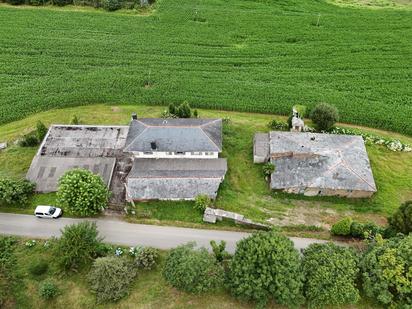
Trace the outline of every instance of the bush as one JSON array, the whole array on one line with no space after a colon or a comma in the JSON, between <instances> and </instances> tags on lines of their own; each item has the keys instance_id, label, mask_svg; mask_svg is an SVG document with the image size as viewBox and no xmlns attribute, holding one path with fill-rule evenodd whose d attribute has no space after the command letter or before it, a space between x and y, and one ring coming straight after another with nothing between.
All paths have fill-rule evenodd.
<instances>
[{"instance_id":1,"label":"bush","mask_svg":"<svg viewBox=\"0 0 412 309\"><path fill-rule=\"evenodd\" d=\"M396 232L402 233L406 235L412 232L412 201L407 201L400 206L392 216L388 218L389 224L390 227Z\"/></svg>"},{"instance_id":2,"label":"bush","mask_svg":"<svg viewBox=\"0 0 412 309\"><path fill-rule=\"evenodd\" d=\"M202 248L195 251L193 242L171 250L167 256L163 272L164 277L173 287L187 292L198 293L208 292L214 290L222 285L224 280L224 272L222 266L219 265L214 257L209 254L206 249Z\"/></svg>"},{"instance_id":3,"label":"bush","mask_svg":"<svg viewBox=\"0 0 412 309\"><path fill-rule=\"evenodd\" d=\"M119 0L102 0L102 7L107 11L115 11L121 8L121 2L120 4Z\"/></svg>"},{"instance_id":4,"label":"bush","mask_svg":"<svg viewBox=\"0 0 412 309\"><path fill-rule=\"evenodd\" d=\"M299 104L292 107L298 112L300 118L304 119L307 115L307 107L304 105Z\"/></svg>"},{"instance_id":5,"label":"bush","mask_svg":"<svg viewBox=\"0 0 412 309\"><path fill-rule=\"evenodd\" d=\"M209 197L209 196L203 194L201 195L196 196L194 204L194 208L197 210L204 212L206 208L210 206L211 204L211 200Z\"/></svg>"},{"instance_id":6,"label":"bush","mask_svg":"<svg viewBox=\"0 0 412 309\"><path fill-rule=\"evenodd\" d=\"M97 255L101 240L98 234L96 223L87 221L65 226L60 237L54 247L55 253L60 269L67 270L77 270L84 266L88 265Z\"/></svg>"},{"instance_id":7,"label":"bush","mask_svg":"<svg viewBox=\"0 0 412 309\"><path fill-rule=\"evenodd\" d=\"M268 125L269 129L274 130L284 131L288 131L289 130L289 126L288 123L280 122L282 121L273 120L268 123Z\"/></svg>"},{"instance_id":8,"label":"bush","mask_svg":"<svg viewBox=\"0 0 412 309\"><path fill-rule=\"evenodd\" d=\"M177 111L177 115L180 117L178 118L190 118L191 116L191 109L188 103L187 102L184 102L178 107Z\"/></svg>"},{"instance_id":9,"label":"bush","mask_svg":"<svg viewBox=\"0 0 412 309\"><path fill-rule=\"evenodd\" d=\"M14 5L19 5L24 4L25 0L6 0L7 3Z\"/></svg>"},{"instance_id":10,"label":"bush","mask_svg":"<svg viewBox=\"0 0 412 309\"><path fill-rule=\"evenodd\" d=\"M25 135L19 139L18 144L21 147L34 147L38 145L39 143L39 141L36 135L36 132L34 131Z\"/></svg>"},{"instance_id":11,"label":"bush","mask_svg":"<svg viewBox=\"0 0 412 309\"><path fill-rule=\"evenodd\" d=\"M43 299L48 300L55 298L59 293L59 290L57 286L51 281L45 281L40 285L39 292L40 295Z\"/></svg>"},{"instance_id":12,"label":"bush","mask_svg":"<svg viewBox=\"0 0 412 309\"><path fill-rule=\"evenodd\" d=\"M219 263L221 263L230 258L230 254L225 250L226 246L226 242L225 241L221 241L219 244L215 242L217 241L212 240L211 242L210 240L210 244L212 248L212 251L216 259Z\"/></svg>"},{"instance_id":13,"label":"bush","mask_svg":"<svg viewBox=\"0 0 412 309\"><path fill-rule=\"evenodd\" d=\"M99 303L103 303L116 301L127 295L130 284L132 283L137 274L131 263L124 258L114 257L107 257L97 258L94 262L91 270L88 276L88 280L92 291L96 296L96 298Z\"/></svg>"},{"instance_id":14,"label":"bush","mask_svg":"<svg viewBox=\"0 0 412 309\"><path fill-rule=\"evenodd\" d=\"M40 121L38 121L36 125L36 137L39 143L42 142L46 135L48 131L47 127Z\"/></svg>"},{"instance_id":15,"label":"bush","mask_svg":"<svg viewBox=\"0 0 412 309\"><path fill-rule=\"evenodd\" d=\"M274 231L268 232L258 232L238 242L235 254L230 262L230 269L228 277L229 286L233 295L244 300L249 300L257 302L259 306L265 306L271 299L279 304L289 306L297 306L303 302L302 288L303 284L303 278L300 266L300 260L298 251L294 247L293 242L284 236Z\"/></svg>"},{"instance_id":16,"label":"bush","mask_svg":"<svg viewBox=\"0 0 412 309\"><path fill-rule=\"evenodd\" d=\"M71 4L73 4L73 1L71 0L52 0L52 4L55 5L59 6L63 6Z\"/></svg>"},{"instance_id":17,"label":"bush","mask_svg":"<svg viewBox=\"0 0 412 309\"><path fill-rule=\"evenodd\" d=\"M16 277L15 268L16 270L17 262L14 252L14 245L16 241L13 237L0 236L0 309L5 304L12 294L13 287L13 283L15 283Z\"/></svg>"},{"instance_id":18,"label":"bush","mask_svg":"<svg viewBox=\"0 0 412 309\"><path fill-rule=\"evenodd\" d=\"M355 304L359 299L359 292L355 283L359 270L357 266L358 260L352 249L338 246L332 243L327 244L311 244L303 253L302 268L305 279L304 282L304 291L309 308L321 308L325 306L337 306L349 304Z\"/></svg>"},{"instance_id":19,"label":"bush","mask_svg":"<svg viewBox=\"0 0 412 309\"><path fill-rule=\"evenodd\" d=\"M138 250L137 251L135 255L135 264L138 268L148 270L152 269L156 264L159 257L159 253L158 250L150 247L143 247Z\"/></svg>"},{"instance_id":20,"label":"bush","mask_svg":"<svg viewBox=\"0 0 412 309\"><path fill-rule=\"evenodd\" d=\"M34 191L35 185L27 180L16 180L8 178L0 178L0 204L9 205L17 205L21 206L27 204L30 198Z\"/></svg>"},{"instance_id":21,"label":"bush","mask_svg":"<svg viewBox=\"0 0 412 309\"><path fill-rule=\"evenodd\" d=\"M349 236L351 233L352 218L348 217L345 217L347 218L344 218L339 221L332 226L331 232L333 235L344 236Z\"/></svg>"},{"instance_id":22,"label":"bush","mask_svg":"<svg viewBox=\"0 0 412 309\"><path fill-rule=\"evenodd\" d=\"M57 195L57 203L62 207L78 215L84 216L88 216L97 214L107 207L110 194L108 189L101 177L87 170L79 169L75 169L65 173L59 180L59 183Z\"/></svg>"},{"instance_id":23,"label":"bush","mask_svg":"<svg viewBox=\"0 0 412 309\"><path fill-rule=\"evenodd\" d=\"M311 118L317 129L321 131L327 131L333 128L334 124L339 120L338 112L336 108L333 106L323 103L321 103L316 106L311 113Z\"/></svg>"},{"instance_id":24,"label":"bush","mask_svg":"<svg viewBox=\"0 0 412 309\"><path fill-rule=\"evenodd\" d=\"M386 308L390 307L397 308L408 308L412 302L412 288L411 279L412 261L411 257L412 247L412 235L405 237L397 237L386 240L382 240L379 236L375 242L371 244L368 250L364 255L361 264L363 288L367 296L376 300Z\"/></svg>"},{"instance_id":25,"label":"bush","mask_svg":"<svg viewBox=\"0 0 412 309\"><path fill-rule=\"evenodd\" d=\"M78 119L77 115L73 115L70 121L70 124L73 125L79 125L81 122L79 118Z\"/></svg>"},{"instance_id":26,"label":"bush","mask_svg":"<svg viewBox=\"0 0 412 309\"><path fill-rule=\"evenodd\" d=\"M46 273L48 269L49 266L46 260L39 259L31 262L31 263L29 266L28 270L32 276L40 276Z\"/></svg>"},{"instance_id":27,"label":"bush","mask_svg":"<svg viewBox=\"0 0 412 309\"><path fill-rule=\"evenodd\" d=\"M364 224L360 223L356 221L353 221L350 228L350 235L355 238L358 238L363 239L365 235L364 234Z\"/></svg>"}]
</instances>

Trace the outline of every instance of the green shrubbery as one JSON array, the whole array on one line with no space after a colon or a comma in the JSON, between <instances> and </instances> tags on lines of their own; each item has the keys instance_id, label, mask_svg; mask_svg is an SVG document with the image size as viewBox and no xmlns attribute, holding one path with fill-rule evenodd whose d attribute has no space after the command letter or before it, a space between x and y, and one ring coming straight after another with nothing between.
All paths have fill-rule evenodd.
<instances>
[{"instance_id":1,"label":"green shrubbery","mask_svg":"<svg viewBox=\"0 0 412 309\"><path fill-rule=\"evenodd\" d=\"M94 258L98 255L98 251L101 245L101 239L98 234L96 223L87 221L67 226L62 231L62 235L56 242L54 249L59 268L63 270L76 270L91 263Z\"/></svg>"},{"instance_id":2,"label":"green shrubbery","mask_svg":"<svg viewBox=\"0 0 412 309\"><path fill-rule=\"evenodd\" d=\"M21 5L23 4L37 6L49 4L60 6L72 5L81 6L89 6L97 8L101 7L108 11L113 11L117 10L121 8L128 9L132 9L141 6L139 0L136 1L132 0L3 0L7 3L14 5ZM155 2L153 1L146 1L150 6ZM148 6L144 5L142 6Z\"/></svg>"},{"instance_id":3,"label":"green shrubbery","mask_svg":"<svg viewBox=\"0 0 412 309\"><path fill-rule=\"evenodd\" d=\"M249 237L238 242L235 254L230 262L229 281L230 288L233 295L242 299L254 301L263 306L272 300L279 304L289 306L297 306L303 302L302 288L303 286L303 276L301 270L300 260L298 251L294 247L293 242L284 236L274 231L254 233Z\"/></svg>"},{"instance_id":4,"label":"green shrubbery","mask_svg":"<svg viewBox=\"0 0 412 309\"><path fill-rule=\"evenodd\" d=\"M137 268L141 269L148 270L152 269L156 264L159 258L159 251L156 249L149 247L140 247L136 252L134 259L134 262L137 267Z\"/></svg>"},{"instance_id":5,"label":"green shrubbery","mask_svg":"<svg viewBox=\"0 0 412 309\"><path fill-rule=\"evenodd\" d=\"M183 103L177 106L173 103L169 104L168 108L162 115L163 118L191 118L192 116L192 111L189 104L187 102L183 102ZM198 112L196 109L193 113L193 118L198 118Z\"/></svg>"},{"instance_id":6,"label":"green shrubbery","mask_svg":"<svg viewBox=\"0 0 412 309\"><path fill-rule=\"evenodd\" d=\"M92 291L96 294L96 298L99 303L104 303L116 301L127 295L130 284L132 283L137 273L131 262L126 260L125 258L115 257L104 257L100 258L97 258L94 262L91 270L88 276L88 280Z\"/></svg>"},{"instance_id":7,"label":"green shrubbery","mask_svg":"<svg viewBox=\"0 0 412 309\"><path fill-rule=\"evenodd\" d=\"M16 180L8 178L0 178L0 205L8 205L23 206L27 204L31 196L34 192L35 185L27 180Z\"/></svg>"},{"instance_id":8,"label":"green shrubbery","mask_svg":"<svg viewBox=\"0 0 412 309\"><path fill-rule=\"evenodd\" d=\"M203 195L200 195L196 196L194 203L194 208L197 210L204 212L206 208L210 206L212 202L209 196L201 194Z\"/></svg>"},{"instance_id":9,"label":"green shrubbery","mask_svg":"<svg viewBox=\"0 0 412 309\"><path fill-rule=\"evenodd\" d=\"M275 120L271 120L268 124L268 128L272 130L287 131L290 129L289 124L281 121L278 121L274 119Z\"/></svg>"},{"instance_id":10,"label":"green shrubbery","mask_svg":"<svg viewBox=\"0 0 412 309\"><path fill-rule=\"evenodd\" d=\"M412 232L412 201L407 201L400 206L392 216L388 218L389 225L394 231L405 234L406 235Z\"/></svg>"},{"instance_id":11,"label":"green shrubbery","mask_svg":"<svg viewBox=\"0 0 412 309\"><path fill-rule=\"evenodd\" d=\"M362 223L355 221L353 221L351 217L347 217L342 219L333 225L331 231L332 234L338 236L350 236L354 238L365 239L374 237L379 234L390 237L392 232L379 226L372 222Z\"/></svg>"},{"instance_id":12,"label":"green shrubbery","mask_svg":"<svg viewBox=\"0 0 412 309\"><path fill-rule=\"evenodd\" d=\"M39 293L42 298L46 300L50 300L56 297L60 292L57 286L54 282L47 280L49 281L46 281L42 282L39 288Z\"/></svg>"},{"instance_id":13,"label":"green shrubbery","mask_svg":"<svg viewBox=\"0 0 412 309\"><path fill-rule=\"evenodd\" d=\"M411 257L412 249L412 235L403 238L399 237L386 240L379 238L373 243L365 254L361 263L361 267L363 283L363 288L367 296L376 300L386 308L409 308L412 303L412 261Z\"/></svg>"},{"instance_id":14,"label":"green shrubbery","mask_svg":"<svg viewBox=\"0 0 412 309\"><path fill-rule=\"evenodd\" d=\"M269 162L264 164L263 163L262 169L263 175L266 177L270 177L271 175L275 170L275 165L273 163Z\"/></svg>"},{"instance_id":15,"label":"green shrubbery","mask_svg":"<svg viewBox=\"0 0 412 309\"><path fill-rule=\"evenodd\" d=\"M121 2L120 4L119 0L102 0L102 7L107 11L113 11L117 10L121 8Z\"/></svg>"},{"instance_id":16,"label":"green shrubbery","mask_svg":"<svg viewBox=\"0 0 412 309\"><path fill-rule=\"evenodd\" d=\"M349 304L355 304L360 298L356 283L358 272L358 259L354 251L348 248L338 246L332 243L326 244L313 244L303 251L302 267L304 276L304 287L305 295L309 308L321 308L325 306L337 306Z\"/></svg>"},{"instance_id":17,"label":"green shrubbery","mask_svg":"<svg viewBox=\"0 0 412 309\"><path fill-rule=\"evenodd\" d=\"M36 124L36 130L35 130L24 135L18 140L18 145L21 147L34 147L40 144L46 135L48 130L46 126L40 121L39 120Z\"/></svg>"},{"instance_id":18,"label":"green shrubbery","mask_svg":"<svg viewBox=\"0 0 412 309\"><path fill-rule=\"evenodd\" d=\"M342 236L349 236L351 233L351 226L353 221L352 218L348 217L342 219L333 225L331 230L332 234Z\"/></svg>"},{"instance_id":19,"label":"green shrubbery","mask_svg":"<svg viewBox=\"0 0 412 309\"><path fill-rule=\"evenodd\" d=\"M11 297L12 293L13 284L15 284L16 277L16 273L15 271L17 264L16 258L14 254L14 247L16 240L12 237L0 236L0 309L6 301Z\"/></svg>"},{"instance_id":20,"label":"green shrubbery","mask_svg":"<svg viewBox=\"0 0 412 309\"><path fill-rule=\"evenodd\" d=\"M220 287L223 285L224 277L224 272L222 266L217 263L216 259L203 248L199 249L194 249L194 244L190 243L171 250L166 258L163 274L164 278L173 286L178 289L186 292L199 293L208 292Z\"/></svg>"},{"instance_id":21,"label":"green shrubbery","mask_svg":"<svg viewBox=\"0 0 412 309\"><path fill-rule=\"evenodd\" d=\"M339 117L337 109L333 106L323 103L317 105L312 111L310 116L318 131L327 131L333 128L334 124L339 120Z\"/></svg>"},{"instance_id":22,"label":"green shrubbery","mask_svg":"<svg viewBox=\"0 0 412 309\"><path fill-rule=\"evenodd\" d=\"M110 193L107 187L100 176L94 174L87 170L79 169L75 169L65 173L59 180L57 196L57 203L65 209L82 216L88 216L98 214L107 207Z\"/></svg>"}]
</instances>

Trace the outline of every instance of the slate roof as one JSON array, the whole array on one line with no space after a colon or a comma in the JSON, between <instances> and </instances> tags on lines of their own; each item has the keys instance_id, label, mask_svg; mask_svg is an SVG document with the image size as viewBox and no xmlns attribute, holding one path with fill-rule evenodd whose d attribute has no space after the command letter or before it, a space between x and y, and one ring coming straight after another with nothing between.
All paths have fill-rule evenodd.
<instances>
[{"instance_id":1,"label":"slate roof","mask_svg":"<svg viewBox=\"0 0 412 309\"><path fill-rule=\"evenodd\" d=\"M220 159L135 159L132 168L127 178L220 178L224 177L227 170L227 163L226 159L218 158Z\"/></svg>"},{"instance_id":2,"label":"slate roof","mask_svg":"<svg viewBox=\"0 0 412 309\"><path fill-rule=\"evenodd\" d=\"M361 136L307 133L285 132L270 132L270 152L271 160L276 166L275 171L271 177L271 185L272 189L282 189L298 187L309 188L317 188L367 191L376 192L376 187L371 169L369 160L363 140Z\"/></svg>"},{"instance_id":3,"label":"slate roof","mask_svg":"<svg viewBox=\"0 0 412 309\"><path fill-rule=\"evenodd\" d=\"M131 152L135 151L144 152L153 151L151 145L152 141L156 143L156 151L167 152L197 152L201 151L218 152L222 151L222 119L197 119L193 118L185 119L170 119L148 118L140 118L131 121L129 130L126 141L125 152Z\"/></svg>"}]
</instances>

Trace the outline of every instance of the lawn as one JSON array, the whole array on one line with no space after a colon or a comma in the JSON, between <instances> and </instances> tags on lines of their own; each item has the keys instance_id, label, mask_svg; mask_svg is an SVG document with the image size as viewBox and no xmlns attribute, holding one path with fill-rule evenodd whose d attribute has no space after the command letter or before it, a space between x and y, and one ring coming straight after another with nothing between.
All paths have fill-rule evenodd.
<instances>
[{"instance_id":1,"label":"lawn","mask_svg":"<svg viewBox=\"0 0 412 309\"><path fill-rule=\"evenodd\" d=\"M404 4L390 8L369 9L367 4L389 6L390 0L358 0L349 2L365 4L357 7L342 5L343 1L284 0L280 1L252 0L180 0L158 0L152 13L144 15L120 12L110 13L89 9L67 9L0 6L0 123L5 123L56 107L63 107L101 103L115 104L134 103L161 105L187 100L193 106L205 108L287 114L292 104L301 103L312 106L321 101L336 105L340 109L342 121L388 129L412 135L412 89L410 85L410 64L412 60L412 7L402 0L394 1Z\"/></svg>"},{"instance_id":2,"label":"lawn","mask_svg":"<svg viewBox=\"0 0 412 309\"><path fill-rule=\"evenodd\" d=\"M26 239L19 238L14 247L14 253L17 259L17 267L13 270L19 275L10 301L2 308L7 309L15 308L24 309L40 309L47 308L56 309L60 308L83 309L98 309L102 308L115 309L148 308L207 308L211 309L248 308L256 308L251 304L237 301L226 291L221 291L211 294L199 295L182 292L170 287L163 278L161 272L166 252L162 252L159 264L153 271L141 271L131 288L128 296L113 304L97 305L94 296L90 291L87 281L88 268L84 269L77 273L67 274L59 273L54 263L54 257L50 248L44 247L44 241L38 239L36 246L29 248L25 246ZM60 288L60 294L55 300L45 301L40 297L38 292L39 286L43 280L51 280ZM28 268L37 259L48 260L49 268L46 274L36 277L29 273ZM363 299L356 308L374 308ZM273 304L268 306L268 309L278 309L283 308ZM354 308L353 306L343 308Z\"/></svg>"},{"instance_id":3,"label":"lawn","mask_svg":"<svg viewBox=\"0 0 412 309\"><path fill-rule=\"evenodd\" d=\"M260 165L252 164L252 139L255 132L268 130L267 124L272 118L285 119L284 117L261 114L207 110L200 110L200 117L229 117L230 121L224 128L223 157L227 158L229 169L224 182L221 186L216 203L216 207L241 213L251 219L263 222L267 220L273 224L288 227L296 225L316 226L320 225L326 228L332 223L343 216L349 215L360 220L372 220L383 225L386 216L390 214L403 202L412 198L412 153L402 153L392 152L382 146L371 145L367 147L378 191L371 199L361 200L321 197L310 198L299 195L291 195L271 192L263 177ZM11 142L23 133L33 129L37 120L41 120L48 125L52 123L68 123L73 115L78 115L83 123L92 124L128 124L132 111L136 111L139 117L157 117L162 113L163 107L140 105L122 105L118 106L96 105L64 109L58 109L40 113L22 120L0 126L0 141L6 140ZM201 225L201 213L193 210L191 202L151 202L137 204L136 216L130 215L128 219L135 222L162 224L200 225L204 227L211 227L211 225ZM0 153L0 175L23 178L37 149L12 146L7 150ZM34 206L40 203L53 203L55 195L37 195L28 209L18 210L24 213L31 213ZM412 145L412 138L378 130L364 128L363 130L384 136L392 136ZM231 228L230 224L223 225Z\"/></svg>"}]
</instances>

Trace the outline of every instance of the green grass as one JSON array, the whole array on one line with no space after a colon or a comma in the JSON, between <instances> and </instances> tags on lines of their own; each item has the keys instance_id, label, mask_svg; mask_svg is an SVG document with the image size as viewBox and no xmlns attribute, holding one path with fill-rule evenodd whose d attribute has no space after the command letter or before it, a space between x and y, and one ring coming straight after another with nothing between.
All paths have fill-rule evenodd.
<instances>
[{"instance_id":1,"label":"green grass","mask_svg":"<svg viewBox=\"0 0 412 309\"><path fill-rule=\"evenodd\" d=\"M158 0L154 11L146 16L90 10L0 6L0 123L10 122L50 108L101 103L119 104L136 102L165 105L186 100L195 107L287 114L293 104L300 103L311 107L320 101L336 105L340 110L342 121L388 129L412 135L412 89L409 84L412 41L412 11L409 6L387 9L356 8L332 4L324 1L300 0L267 1L263 0L180 0ZM195 11L205 22L195 21ZM320 25L316 26L318 14L321 14Z\"/></svg>"},{"instance_id":2,"label":"green grass","mask_svg":"<svg viewBox=\"0 0 412 309\"><path fill-rule=\"evenodd\" d=\"M223 151L222 156L227 158L229 170L219 192L216 202L217 207L231 211L238 212L253 220L264 221L270 218L285 220L281 225L297 225L302 224L310 226L320 223L327 225L346 215L352 216L359 220L372 220L383 225L386 216L392 213L403 202L412 198L412 153L400 153L392 152L382 146L372 145L367 147L378 191L371 199L361 200L327 197L309 197L271 192L263 177L260 165L253 164L252 155L252 139L255 132L268 130L266 126L269 121L274 118L286 120L284 117L236 112L222 112L210 110L200 110L200 117L227 117L231 119L229 126L224 127ZM84 124L127 124L133 111L143 117L158 117L164 107L140 105L124 105L118 106L96 105L64 109L59 109L37 114L22 120L0 126L0 140L6 140L11 143L22 134L33 129L38 119L48 125L52 123L68 123L73 114L79 115ZM212 227L201 223L202 214L193 210L192 202L150 202L137 204L137 215L128 217L129 221L159 224L175 224L187 226ZM0 176L24 177L26 171L36 150L32 148L23 148L14 145L5 151L0 152ZM3 207L3 211L32 213L32 208L38 204L54 204L55 195L37 195L28 209L8 209ZM363 128L363 130L376 134L400 138L403 142L412 144L412 138L374 129ZM233 224L224 221L215 228L233 228ZM297 231L292 228L286 231Z\"/></svg>"},{"instance_id":3,"label":"green grass","mask_svg":"<svg viewBox=\"0 0 412 309\"><path fill-rule=\"evenodd\" d=\"M161 272L166 253L162 251L159 265L153 270L139 272L137 278L131 287L129 295L115 303L100 305L96 304L94 296L89 290L87 279L88 268L84 269L77 273L67 274L59 273L54 263L55 257L50 249L44 247L44 241L38 240L36 246L27 249L24 244L27 239L19 238L14 251L17 258L17 266L14 270L18 275L14 290L14 295L10 295L10 301L2 308L7 309L17 308L22 309L41 309L45 308L56 309L64 308L79 309L100 309L163 308L177 308L181 309L192 308L227 309L237 308L241 309L256 308L253 304L236 300L225 290L221 290L214 293L203 294L199 295L182 292L170 287L163 278ZM55 300L45 301L39 297L38 288L43 280L52 280L59 288L61 293ZM45 275L39 278L34 277L28 273L28 268L31 263L40 258L49 262L49 269ZM364 299L356 306L351 306L342 308L378 308ZM285 308L270 303L267 309L276 309Z\"/></svg>"}]
</instances>

